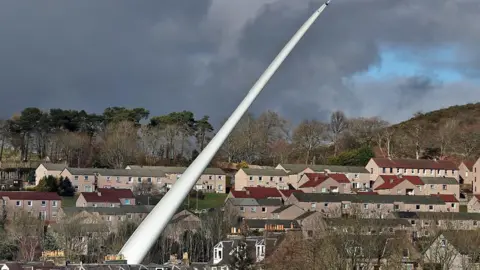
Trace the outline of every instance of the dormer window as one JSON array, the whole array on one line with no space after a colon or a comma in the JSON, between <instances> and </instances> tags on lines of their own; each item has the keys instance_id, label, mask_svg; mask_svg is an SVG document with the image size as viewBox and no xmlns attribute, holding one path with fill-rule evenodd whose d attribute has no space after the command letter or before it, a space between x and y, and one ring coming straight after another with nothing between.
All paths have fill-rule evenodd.
<instances>
[{"instance_id":1,"label":"dormer window","mask_svg":"<svg viewBox=\"0 0 480 270\"><path fill-rule=\"evenodd\" d=\"M261 244L257 244L259 245L256 245L256 254L257 260L262 260L265 256L265 245Z\"/></svg>"},{"instance_id":2,"label":"dormer window","mask_svg":"<svg viewBox=\"0 0 480 270\"><path fill-rule=\"evenodd\" d=\"M219 263L223 258L222 255L223 249L223 245L221 241L220 243L215 246L214 249L214 257L213 255L214 264L215 264Z\"/></svg>"}]
</instances>

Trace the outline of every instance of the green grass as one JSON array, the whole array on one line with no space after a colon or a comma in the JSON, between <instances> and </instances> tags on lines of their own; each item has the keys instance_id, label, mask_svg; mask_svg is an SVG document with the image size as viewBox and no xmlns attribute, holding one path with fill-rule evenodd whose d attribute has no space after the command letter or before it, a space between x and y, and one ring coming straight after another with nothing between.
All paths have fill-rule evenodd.
<instances>
[{"instance_id":1,"label":"green grass","mask_svg":"<svg viewBox=\"0 0 480 270\"><path fill-rule=\"evenodd\" d=\"M460 205L459 210L459 212L468 212L467 205Z\"/></svg>"},{"instance_id":2,"label":"green grass","mask_svg":"<svg viewBox=\"0 0 480 270\"><path fill-rule=\"evenodd\" d=\"M76 201L78 197L78 195L76 195L72 197L62 197L62 207L72 207L76 206Z\"/></svg>"},{"instance_id":3,"label":"green grass","mask_svg":"<svg viewBox=\"0 0 480 270\"><path fill-rule=\"evenodd\" d=\"M211 208L222 207L226 198L228 194L214 193L206 193L204 199L202 200L198 199L198 209L206 209ZM194 198L190 197L190 204L188 208L191 209L196 209L197 207L196 200L197 202L196 198ZM184 206L188 206L188 200L187 198L184 202Z\"/></svg>"}]
</instances>

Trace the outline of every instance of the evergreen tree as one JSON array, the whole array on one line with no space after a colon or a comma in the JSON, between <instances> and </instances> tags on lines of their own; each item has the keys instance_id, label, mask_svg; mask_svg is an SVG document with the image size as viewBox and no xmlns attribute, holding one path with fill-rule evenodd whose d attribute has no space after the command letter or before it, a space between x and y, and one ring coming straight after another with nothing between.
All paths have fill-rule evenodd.
<instances>
[{"instance_id":1,"label":"evergreen tree","mask_svg":"<svg viewBox=\"0 0 480 270\"><path fill-rule=\"evenodd\" d=\"M58 192L59 184L59 182L57 178L53 176L50 175L43 178L40 181L36 188L36 191L51 192Z\"/></svg>"},{"instance_id":2,"label":"evergreen tree","mask_svg":"<svg viewBox=\"0 0 480 270\"><path fill-rule=\"evenodd\" d=\"M74 196L75 192L75 188L73 187L71 182L68 177L65 178L61 177L59 181L58 191L59 195L63 196L67 196L71 197Z\"/></svg>"}]
</instances>

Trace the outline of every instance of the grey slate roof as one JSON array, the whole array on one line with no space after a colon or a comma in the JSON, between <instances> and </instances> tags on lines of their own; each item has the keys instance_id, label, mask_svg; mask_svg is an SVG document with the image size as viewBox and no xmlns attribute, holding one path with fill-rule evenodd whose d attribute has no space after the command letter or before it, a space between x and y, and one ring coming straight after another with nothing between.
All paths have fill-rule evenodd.
<instances>
[{"instance_id":1,"label":"grey slate roof","mask_svg":"<svg viewBox=\"0 0 480 270\"><path fill-rule=\"evenodd\" d=\"M393 212L393 214L396 218L407 219L417 219L438 220L480 220L480 213L455 212Z\"/></svg>"},{"instance_id":2,"label":"grey slate roof","mask_svg":"<svg viewBox=\"0 0 480 270\"><path fill-rule=\"evenodd\" d=\"M155 207L151 205L125 205L118 207L62 207L63 211L68 214L68 213L75 214L84 211L91 213L97 212L104 215L121 215L139 213L148 213Z\"/></svg>"},{"instance_id":3,"label":"grey slate roof","mask_svg":"<svg viewBox=\"0 0 480 270\"><path fill-rule=\"evenodd\" d=\"M283 204L281 200L279 199L257 199L257 201L258 205L263 206L282 206Z\"/></svg>"},{"instance_id":4,"label":"grey slate roof","mask_svg":"<svg viewBox=\"0 0 480 270\"><path fill-rule=\"evenodd\" d=\"M43 163L40 165L43 165L47 170L56 171L61 171L68 166L65 165L67 164L61 163Z\"/></svg>"},{"instance_id":5,"label":"grey slate roof","mask_svg":"<svg viewBox=\"0 0 480 270\"><path fill-rule=\"evenodd\" d=\"M259 206L257 200L250 198L229 198L227 201L231 202L233 205L238 206Z\"/></svg>"},{"instance_id":6,"label":"grey slate roof","mask_svg":"<svg viewBox=\"0 0 480 270\"><path fill-rule=\"evenodd\" d=\"M296 174L301 172L307 168L308 168L308 165L302 164L278 164L283 168L291 173Z\"/></svg>"},{"instance_id":7,"label":"grey slate roof","mask_svg":"<svg viewBox=\"0 0 480 270\"><path fill-rule=\"evenodd\" d=\"M278 208L271 212L275 214L276 213L280 213L289 208L293 206L294 205L285 205L283 206Z\"/></svg>"},{"instance_id":8,"label":"grey slate roof","mask_svg":"<svg viewBox=\"0 0 480 270\"><path fill-rule=\"evenodd\" d=\"M418 195L414 196L402 195L384 195L350 194L332 194L310 193L293 193L292 195L296 197L300 202L344 202L361 203L389 203L402 202L408 204L431 204L444 205L445 203L440 197L434 196L422 196Z\"/></svg>"},{"instance_id":9,"label":"grey slate roof","mask_svg":"<svg viewBox=\"0 0 480 270\"><path fill-rule=\"evenodd\" d=\"M319 214L321 212L313 211L308 211L299 216L294 219L297 220L302 220L310 216L315 214Z\"/></svg>"},{"instance_id":10,"label":"grey slate roof","mask_svg":"<svg viewBox=\"0 0 480 270\"><path fill-rule=\"evenodd\" d=\"M166 166L149 166L131 165L127 165L132 169L140 169L159 170L165 172L163 173L172 174L180 174L184 173L187 168L187 167ZM203 173L203 174L210 175L224 175L226 174L222 169L218 168L214 168L210 167L212 168L206 168Z\"/></svg>"},{"instance_id":11,"label":"grey slate roof","mask_svg":"<svg viewBox=\"0 0 480 270\"><path fill-rule=\"evenodd\" d=\"M67 167L68 171L73 175L93 175L98 174L104 176L113 176L136 177L164 177L165 173L159 170L143 169L133 169L129 170L125 169L115 169L93 168L75 168Z\"/></svg>"},{"instance_id":12,"label":"grey slate roof","mask_svg":"<svg viewBox=\"0 0 480 270\"><path fill-rule=\"evenodd\" d=\"M407 227L411 227L411 225L409 221L404 219L376 219L360 218L356 219L348 218L324 218L325 222L330 226L349 226L347 225L355 224L367 226L379 226L383 227L396 226L402 225Z\"/></svg>"},{"instance_id":13,"label":"grey slate roof","mask_svg":"<svg viewBox=\"0 0 480 270\"><path fill-rule=\"evenodd\" d=\"M287 174L284 170L278 169L256 169L244 168L242 169L247 175L256 176L288 176L288 172Z\"/></svg>"},{"instance_id":14,"label":"grey slate roof","mask_svg":"<svg viewBox=\"0 0 480 270\"><path fill-rule=\"evenodd\" d=\"M459 185L459 183L455 178L451 177L420 177L423 183L428 184L438 184L455 185Z\"/></svg>"},{"instance_id":15,"label":"grey slate roof","mask_svg":"<svg viewBox=\"0 0 480 270\"><path fill-rule=\"evenodd\" d=\"M308 167L313 170L317 172L322 172L326 170L328 170L333 173L370 173L364 167L354 166L347 166L327 165L309 165Z\"/></svg>"}]
</instances>

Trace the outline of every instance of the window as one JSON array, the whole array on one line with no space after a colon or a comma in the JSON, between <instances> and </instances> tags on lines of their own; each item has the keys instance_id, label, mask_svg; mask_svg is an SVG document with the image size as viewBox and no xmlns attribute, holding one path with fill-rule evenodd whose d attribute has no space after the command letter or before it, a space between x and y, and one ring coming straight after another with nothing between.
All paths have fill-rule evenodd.
<instances>
[{"instance_id":1,"label":"window","mask_svg":"<svg viewBox=\"0 0 480 270\"><path fill-rule=\"evenodd\" d=\"M222 179L222 176L218 176L218 179Z\"/></svg>"},{"instance_id":2,"label":"window","mask_svg":"<svg viewBox=\"0 0 480 270\"><path fill-rule=\"evenodd\" d=\"M132 182L133 181L133 177L129 177L128 180L128 182Z\"/></svg>"},{"instance_id":3,"label":"window","mask_svg":"<svg viewBox=\"0 0 480 270\"><path fill-rule=\"evenodd\" d=\"M454 210L456 208L456 204L454 203L452 203L451 206Z\"/></svg>"},{"instance_id":4,"label":"window","mask_svg":"<svg viewBox=\"0 0 480 270\"><path fill-rule=\"evenodd\" d=\"M120 177L117 176L116 178L116 182L119 183L121 182Z\"/></svg>"},{"instance_id":5,"label":"window","mask_svg":"<svg viewBox=\"0 0 480 270\"><path fill-rule=\"evenodd\" d=\"M262 181L262 176L259 176L258 179L260 181Z\"/></svg>"},{"instance_id":6,"label":"window","mask_svg":"<svg viewBox=\"0 0 480 270\"><path fill-rule=\"evenodd\" d=\"M125 199L124 202L125 205L130 205L130 199Z\"/></svg>"},{"instance_id":7,"label":"window","mask_svg":"<svg viewBox=\"0 0 480 270\"><path fill-rule=\"evenodd\" d=\"M394 210L399 210L399 205L398 204L394 204Z\"/></svg>"},{"instance_id":8,"label":"window","mask_svg":"<svg viewBox=\"0 0 480 270\"><path fill-rule=\"evenodd\" d=\"M152 182L152 178L150 177L148 177L147 180L148 183L151 183Z\"/></svg>"},{"instance_id":9,"label":"window","mask_svg":"<svg viewBox=\"0 0 480 270\"><path fill-rule=\"evenodd\" d=\"M447 185L443 185L442 188L443 190L447 190Z\"/></svg>"},{"instance_id":10,"label":"window","mask_svg":"<svg viewBox=\"0 0 480 270\"><path fill-rule=\"evenodd\" d=\"M402 253L404 258L408 258L409 256L409 250L407 249L403 249L403 252Z\"/></svg>"},{"instance_id":11,"label":"window","mask_svg":"<svg viewBox=\"0 0 480 270\"><path fill-rule=\"evenodd\" d=\"M441 239L440 243L442 247L445 247L446 245L446 240L445 239Z\"/></svg>"},{"instance_id":12,"label":"window","mask_svg":"<svg viewBox=\"0 0 480 270\"><path fill-rule=\"evenodd\" d=\"M420 205L416 205L416 210L420 210Z\"/></svg>"},{"instance_id":13,"label":"window","mask_svg":"<svg viewBox=\"0 0 480 270\"><path fill-rule=\"evenodd\" d=\"M141 183L142 182L142 178L140 177L138 177L137 180L138 183Z\"/></svg>"},{"instance_id":14,"label":"window","mask_svg":"<svg viewBox=\"0 0 480 270\"><path fill-rule=\"evenodd\" d=\"M245 212L245 208L242 206L240 206L240 210L241 212Z\"/></svg>"},{"instance_id":15,"label":"window","mask_svg":"<svg viewBox=\"0 0 480 270\"><path fill-rule=\"evenodd\" d=\"M106 179L109 183L110 181L110 176L107 176Z\"/></svg>"},{"instance_id":16,"label":"window","mask_svg":"<svg viewBox=\"0 0 480 270\"><path fill-rule=\"evenodd\" d=\"M254 213L256 212L256 207L251 207L251 212Z\"/></svg>"},{"instance_id":17,"label":"window","mask_svg":"<svg viewBox=\"0 0 480 270\"><path fill-rule=\"evenodd\" d=\"M85 181L88 181L89 179L88 175L85 175L84 178Z\"/></svg>"},{"instance_id":18,"label":"window","mask_svg":"<svg viewBox=\"0 0 480 270\"><path fill-rule=\"evenodd\" d=\"M328 207L328 203L324 203L324 207L327 208Z\"/></svg>"},{"instance_id":19,"label":"window","mask_svg":"<svg viewBox=\"0 0 480 270\"><path fill-rule=\"evenodd\" d=\"M411 220L411 225L415 225L416 221L415 223L415 220Z\"/></svg>"},{"instance_id":20,"label":"window","mask_svg":"<svg viewBox=\"0 0 480 270\"><path fill-rule=\"evenodd\" d=\"M87 192L92 192L91 186L87 185L85 186L84 187L84 191Z\"/></svg>"},{"instance_id":21,"label":"window","mask_svg":"<svg viewBox=\"0 0 480 270\"><path fill-rule=\"evenodd\" d=\"M270 179L270 181L273 181L274 179L275 178L271 176Z\"/></svg>"},{"instance_id":22,"label":"window","mask_svg":"<svg viewBox=\"0 0 480 270\"><path fill-rule=\"evenodd\" d=\"M393 168L389 168L390 173L393 173Z\"/></svg>"},{"instance_id":23,"label":"window","mask_svg":"<svg viewBox=\"0 0 480 270\"><path fill-rule=\"evenodd\" d=\"M359 174L357 172L355 175L354 173L354 178L358 179L359 178Z\"/></svg>"},{"instance_id":24,"label":"window","mask_svg":"<svg viewBox=\"0 0 480 270\"><path fill-rule=\"evenodd\" d=\"M223 191L223 185L219 184L221 185L218 185L218 189L219 191Z\"/></svg>"},{"instance_id":25,"label":"window","mask_svg":"<svg viewBox=\"0 0 480 270\"><path fill-rule=\"evenodd\" d=\"M57 207L57 201L52 201L52 205L53 207Z\"/></svg>"},{"instance_id":26,"label":"window","mask_svg":"<svg viewBox=\"0 0 480 270\"><path fill-rule=\"evenodd\" d=\"M28 206L32 206L32 201L28 201L27 204Z\"/></svg>"},{"instance_id":27,"label":"window","mask_svg":"<svg viewBox=\"0 0 480 270\"><path fill-rule=\"evenodd\" d=\"M222 260L222 248L220 247L215 247L214 250L214 260Z\"/></svg>"},{"instance_id":28,"label":"window","mask_svg":"<svg viewBox=\"0 0 480 270\"><path fill-rule=\"evenodd\" d=\"M377 209L380 209L381 208L381 204L377 204Z\"/></svg>"},{"instance_id":29,"label":"window","mask_svg":"<svg viewBox=\"0 0 480 270\"><path fill-rule=\"evenodd\" d=\"M474 227L475 226L477 226L477 221L475 219L473 222Z\"/></svg>"},{"instance_id":30,"label":"window","mask_svg":"<svg viewBox=\"0 0 480 270\"><path fill-rule=\"evenodd\" d=\"M434 206L433 205L429 205L429 210L432 211L434 210Z\"/></svg>"},{"instance_id":31,"label":"window","mask_svg":"<svg viewBox=\"0 0 480 270\"><path fill-rule=\"evenodd\" d=\"M364 204L364 209L368 209L368 204Z\"/></svg>"},{"instance_id":32,"label":"window","mask_svg":"<svg viewBox=\"0 0 480 270\"><path fill-rule=\"evenodd\" d=\"M262 212L265 213L267 212L267 208L266 207L262 207Z\"/></svg>"},{"instance_id":33,"label":"window","mask_svg":"<svg viewBox=\"0 0 480 270\"><path fill-rule=\"evenodd\" d=\"M321 190L322 193L326 193L327 192L327 188L323 187Z\"/></svg>"},{"instance_id":34,"label":"window","mask_svg":"<svg viewBox=\"0 0 480 270\"><path fill-rule=\"evenodd\" d=\"M161 178L156 178L157 183L161 183Z\"/></svg>"},{"instance_id":35,"label":"window","mask_svg":"<svg viewBox=\"0 0 480 270\"><path fill-rule=\"evenodd\" d=\"M210 174L209 179L210 180L212 180L212 176Z\"/></svg>"},{"instance_id":36,"label":"window","mask_svg":"<svg viewBox=\"0 0 480 270\"><path fill-rule=\"evenodd\" d=\"M414 174L414 169L411 169L411 173Z\"/></svg>"},{"instance_id":37,"label":"window","mask_svg":"<svg viewBox=\"0 0 480 270\"><path fill-rule=\"evenodd\" d=\"M430 188L433 190L435 190L435 185L432 184L431 186L430 184Z\"/></svg>"},{"instance_id":38,"label":"window","mask_svg":"<svg viewBox=\"0 0 480 270\"><path fill-rule=\"evenodd\" d=\"M112 203L111 205L110 203L110 207L114 207L116 206Z\"/></svg>"},{"instance_id":39,"label":"window","mask_svg":"<svg viewBox=\"0 0 480 270\"><path fill-rule=\"evenodd\" d=\"M370 174L373 174L374 173L374 169L372 167L370 170Z\"/></svg>"},{"instance_id":40,"label":"window","mask_svg":"<svg viewBox=\"0 0 480 270\"><path fill-rule=\"evenodd\" d=\"M46 201L41 201L41 206L44 207L46 206Z\"/></svg>"},{"instance_id":41,"label":"window","mask_svg":"<svg viewBox=\"0 0 480 270\"><path fill-rule=\"evenodd\" d=\"M97 207L97 204L93 204L93 207Z\"/></svg>"},{"instance_id":42,"label":"window","mask_svg":"<svg viewBox=\"0 0 480 270\"><path fill-rule=\"evenodd\" d=\"M386 173L386 168L382 168L382 172L385 173Z\"/></svg>"},{"instance_id":43,"label":"window","mask_svg":"<svg viewBox=\"0 0 480 270\"><path fill-rule=\"evenodd\" d=\"M397 170L397 173L400 173L400 168L397 168L396 172Z\"/></svg>"},{"instance_id":44,"label":"window","mask_svg":"<svg viewBox=\"0 0 480 270\"><path fill-rule=\"evenodd\" d=\"M282 177L279 177L279 182L282 182L283 181Z\"/></svg>"},{"instance_id":45,"label":"window","mask_svg":"<svg viewBox=\"0 0 480 270\"><path fill-rule=\"evenodd\" d=\"M349 204L342 204L342 208L344 209L348 209L349 208Z\"/></svg>"},{"instance_id":46,"label":"window","mask_svg":"<svg viewBox=\"0 0 480 270\"><path fill-rule=\"evenodd\" d=\"M75 175L74 178L75 181L78 181L79 178L78 175Z\"/></svg>"},{"instance_id":47,"label":"window","mask_svg":"<svg viewBox=\"0 0 480 270\"><path fill-rule=\"evenodd\" d=\"M250 181L253 181L253 177L251 175L249 178Z\"/></svg>"},{"instance_id":48,"label":"window","mask_svg":"<svg viewBox=\"0 0 480 270\"><path fill-rule=\"evenodd\" d=\"M316 208L316 203L311 203L311 208Z\"/></svg>"}]
</instances>

